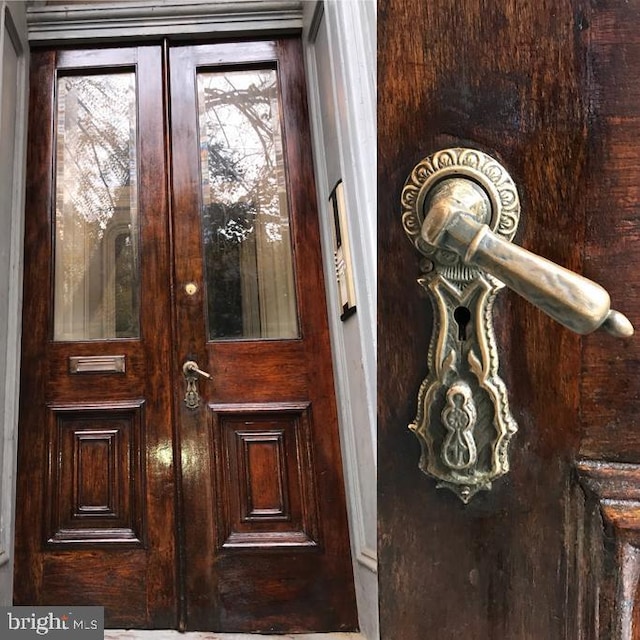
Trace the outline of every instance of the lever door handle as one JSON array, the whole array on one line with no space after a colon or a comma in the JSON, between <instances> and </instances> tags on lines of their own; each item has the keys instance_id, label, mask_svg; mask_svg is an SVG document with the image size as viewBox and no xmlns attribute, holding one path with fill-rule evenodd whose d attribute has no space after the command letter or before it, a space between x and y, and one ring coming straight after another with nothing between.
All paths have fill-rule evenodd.
<instances>
[{"instance_id":1,"label":"lever door handle","mask_svg":"<svg viewBox=\"0 0 640 640\"><path fill-rule=\"evenodd\" d=\"M183 372L186 383L186 389L184 401L187 408L191 410L197 409L200 405L200 397L197 386L197 381L199 377L211 379L211 375L208 373L200 369L196 361L188 360L183 363Z\"/></svg>"},{"instance_id":2,"label":"lever door handle","mask_svg":"<svg viewBox=\"0 0 640 640\"><path fill-rule=\"evenodd\" d=\"M183 364L183 372L186 377L194 373L198 375L207 379L211 378L210 374L200 369L197 362L189 360Z\"/></svg>"},{"instance_id":3,"label":"lever door handle","mask_svg":"<svg viewBox=\"0 0 640 640\"><path fill-rule=\"evenodd\" d=\"M492 309L497 292L506 285L570 329L585 335L601 327L618 337L630 337L635 329L623 314L610 309L610 295L600 285L511 243L520 221L520 202L515 184L505 169L495 159L475 149L453 148L437 152L419 162L409 175L402 192L402 219L405 232L424 258L419 283L429 292L434 312L434 328L427 357L428 373L420 388L416 420L410 425L421 445L420 469L439 481L438 486L451 489L466 503L480 490L488 490L494 480L509 470L508 445L518 426L510 413L507 390L499 374L498 351L493 328Z\"/></svg>"},{"instance_id":4,"label":"lever door handle","mask_svg":"<svg viewBox=\"0 0 640 640\"><path fill-rule=\"evenodd\" d=\"M448 178L435 186L430 195L421 232L423 240L430 245L457 253L466 265L474 265L491 274L564 326L580 334L588 334L601 327L616 337L630 337L635 332L632 324L622 313L610 309L610 296L604 288L590 280L510 242L496 234L482 221L479 212L490 206L489 198L476 183L467 178Z\"/></svg>"}]
</instances>

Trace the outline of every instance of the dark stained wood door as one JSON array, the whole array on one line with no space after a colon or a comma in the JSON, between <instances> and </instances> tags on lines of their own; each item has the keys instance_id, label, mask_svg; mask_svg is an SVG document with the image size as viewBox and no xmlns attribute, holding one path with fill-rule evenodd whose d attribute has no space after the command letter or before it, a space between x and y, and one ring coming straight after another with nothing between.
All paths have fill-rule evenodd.
<instances>
[{"instance_id":1,"label":"dark stained wood door","mask_svg":"<svg viewBox=\"0 0 640 640\"><path fill-rule=\"evenodd\" d=\"M381 634L384 639L623 639L640 638L639 563L640 432L637 427L639 414L638 339L620 340L600 332L580 339L510 292L501 292L494 313L501 370L519 429L511 444L511 471L465 505L418 470L419 443L406 426L415 419L418 388L423 379L433 317L429 301L419 294L420 256L408 241L401 223L400 194L408 174L422 158L447 147L472 147L499 159L515 180L523 206L516 243L601 283L637 327L640 320L638 285L640 205L640 4L621 0L551 2L495 0L378 1L379 434L379 547Z\"/></svg>"},{"instance_id":2,"label":"dark stained wood door","mask_svg":"<svg viewBox=\"0 0 640 640\"><path fill-rule=\"evenodd\" d=\"M32 67L21 416L20 420L15 604L103 604L107 626L225 631L324 631L355 628L355 607L321 265L300 43L292 38L275 41L181 47L151 46L95 50L34 52ZM210 379L183 366L193 361Z\"/></svg>"},{"instance_id":3,"label":"dark stained wood door","mask_svg":"<svg viewBox=\"0 0 640 640\"><path fill-rule=\"evenodd\" d=\"M300 40L176 47L171 50L172 198L178 333L174 344L179 362L194 360L212 376L198 381L202 405L194 411L179 403L182 492L185 548L183 563L188 628L195 629L220 628L238 630L327 630L353 627L353 594L345 513L340 458L323 283ZM236 153L226 155L220 148L235 141ZM191 282L199 288L193 296L185 290Z\"/></svg>"},{"instance_id":4,"label":"dark stained wood door","mask_svg":"<svg viewBox=\"0 0 640 640\"><path fill-rule=\"evenodd\" d=\"M175 627L176 623L175 475L173 465L171 346L171 324L158 318L171 318L169 244L165 153L163 149L164 124L161 50L157 47L133 47L116 51L34 52L31 65L26 220L22 366L18 456L16 548L14 602L27 605L103 604L110 625ZM54 340L54 244L60 207L55 207L54 173L73 166L54 151L63 135L53 126L57 92L62 90L65 78L89 78L83 95L101 96L98 70L146 78L138 87L137 100L139 250L141 270L138 338L118 338L109 330L109 340ZM109 147L128 138L125 133L114 140L106 136L107 124L98 132L108 139L95 148ZM83 358L77 373L72 372L71 358ZM84 282L77 281L72 288L85 291ZM97 161L91 156L82 160L90 167ZM73 337L90 333L81 326ZM86 102L85 114L96 107ZM103 197L92 212L101 211ZM97 232L90 225L85 235ZM86 201L77 208L90 209ZM112 192L95 190L105 196Z\"/></svg>"}]
</instances>

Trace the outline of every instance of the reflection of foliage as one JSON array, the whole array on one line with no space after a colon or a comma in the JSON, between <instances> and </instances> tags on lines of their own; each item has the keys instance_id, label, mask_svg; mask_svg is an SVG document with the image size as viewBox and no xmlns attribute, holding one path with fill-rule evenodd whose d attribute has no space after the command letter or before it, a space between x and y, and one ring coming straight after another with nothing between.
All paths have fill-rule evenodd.
<instances>
[{"instance_id":1,"label":"reflection of foliage","mask_svg":"<svg viewBox=\"0 0 640 640\"><path fill-rule=\"evenodd\" d=\"M248 328L243 325L246 311L243 307L253 295L249 292L257 283L256 243L282 243L283 229L289 223L286 207L282 208L281 191L284 187L283 163L278 118L276 72L268 70L199 74L200 135L201 147L206 160L202 163L203 195L202 213L208 296L208 314L211 339L248 336Z\"/></svg>"},{"instance_id":2,"label":"reflection of foliage","mask_svg":"<svg viewBox=\"0 0 640 640\"><path fill-rule=\"evenodd\" d=\"M203 223L205 244L222 246L227 242L234 242L239 243L246 239L254 230L256 210L252 202L241 202L228 205L214 201L203 209Z\"/></svg>"},{"instance_id":3,"label":"reflection of foliage","mask_svg":"<svg viewBox=\"0 0 640 640\"><path fill-rule=\"evenodd\" d=\"M56 234L56 295L65 326L64 331L78 338L129 336L136 335L138 319L136 283L137 276L136 217L137 194L136 157L136 109L134 72L117 74L61 77L58 83L57 109ZM115 228L128 230L115 237Z\"/></svg>"},{"instance_id":4,"label":"reflection of foliage","mask_svg":"<svg viewBox=\"0 0 640 640\"><path fill-rule=\"evenodd\" d=\"M133 74L111 74L107 75L81 76L62 78L59 85L59 137L64 145L63 166L58 178L63 177L64 201L65 206L71 205L86 222L97 222L100 231L104 230L114 214L122 188L128 186L135 181L135 150L132 133L135 128L135 103Z\"/></svg>"},{"instance_id":5,"label":"reflection of foliage","mask_svg":"<svg viewBox=\"0 0 640 640\"><path fill-rule=\"evenodd\" d=\"M219 142L210 140L207 144L208 168L210 180L218 180L232 182L240 181L242 178L243 170L238 161L233 157L232 150L227 149Z\"/></svg>"},{"instance_id":6,"label":"reflection of foliage","mask_svg":"<svg viewBox=\"0 0 640 640\"><path fill-rule=\"evenodd\" d=\"M252 236L254 228L256 212L251 203L242 202L229 205L218 203L212 203L203 209L203 222L205 253L205 265L208 282L208 314L210 330L210 339L225 337L241 337L243 333L241 256L240 251L241 244Z\"/></svg>"},{"instance_id":7,"label":"reflection of foliage","mask_svg":"<svg viewBox=\"0 0 640 640\"><path fill-rule=\"evenodd\" d=\"M280 191L283 187L283 180L278 118L276 72L268 70L263 71L199 74L201 115L200 124L201 144L208 160L202 168L205 187L205 206L212 202L229 207L242 203L252 203L251 208L263 218L268 217L271 224L264 223L268 241L281 241L280 225L287 224L286 211L281 211ZM232 236L237 234L237 229L218 231Z\"/></svg>"},{"instance_id":8,"label":"reflection of foliage","mask_svg":"<svg viewBox=\"0 0 640 640\"><path fill-rule=\"evenodd\" d=\"M131 240L129 234L119 234L115 239L115 276L114 280L115 290L115 337L129 337L138 335L138 317L136 299L137 288L135 280L134 265Z\"/></svg>"}]
</instances>

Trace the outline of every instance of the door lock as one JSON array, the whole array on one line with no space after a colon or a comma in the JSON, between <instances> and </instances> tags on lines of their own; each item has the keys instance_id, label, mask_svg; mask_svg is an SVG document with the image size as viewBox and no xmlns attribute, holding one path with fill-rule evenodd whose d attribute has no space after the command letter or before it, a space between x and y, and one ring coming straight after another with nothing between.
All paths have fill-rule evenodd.
<instances>
[{"instance_id":1,"label":"door lock","mask_svg":"<svg viewBox=\"0 0 640 640\"><path fill-rule=\"evenodd\" d=\"M610 295L600 285L511 243L520 219L520 204L516 186L504 167L488 155L472 149L454 148L440 151L419 162L406 181L402 194L403 227L417 249L426 259L418 282L429 292L435 312L434 330L428 356L429 372L419 391L417 417L410 427L419 439L422 449L420 469L439 480L438 486L452 489L466 504L479 490L491 488L492 481L509 470L508 443L518 427L509 410L506 388L498 373L499 364L492 317L492 309L496 294L505 284L566 327L581 334L589 333L601 327L617 337L630 337L634 332L632 324L622 313L610 309Z\"/></svg>"},{"instance_id":2,"label":"door lock","mask_svg":"<svg viewBox=\"0 0 640 640\"><path fill-rule=\"evenodd\" d=\"M197 409L200 405L200 397L197 388L197 383L198 377L203 377L207 379L211 379L211 375L205 371L201 370L196 362L188 359L183 365L183 372L186 382L186 391L184 401L188 409L193 410Z\"/></svg>"}]
</instances>

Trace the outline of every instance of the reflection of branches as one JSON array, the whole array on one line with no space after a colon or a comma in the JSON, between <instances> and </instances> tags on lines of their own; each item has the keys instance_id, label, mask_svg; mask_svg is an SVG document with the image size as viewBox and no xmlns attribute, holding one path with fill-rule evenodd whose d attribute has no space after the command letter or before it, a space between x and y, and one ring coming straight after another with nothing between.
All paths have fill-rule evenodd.
<instances>
[{"instance_id":1,"label":"reflection of branches","mask_svg":"<svg viewBox=\"0 0 640 640\"><path fill-rule=\"evenodd\" d=\"M200 142L203 154L202 173L203 200L202 215L210 338L276 336L290 320L295 325L291 256L284 179L284 167L277 98L277 73L273 70L200 73L198 79Z\"/></svg>"},{"instance_id":2,"label":"reflection of branches","mask_svg":"<svg viewBox=\"0 0 640 640\"><path fill-rule=\"evenodd\" d=\"M115 206L110 189L105 177L104 171L100 167L100 161L97 154L95 144L91 142L88 146L97 166L99 170L98 172L99 178L104 187L104 192L108 198L111 211L115 210L116 204ZM86 157L79 153L73 153L75 154L70 154L79 175L82 175L85 169L86 163ZM79 129L85 134L88 140L92 140L91 136L83 125L79 119L77 123ZM83 194L84 190L79 193Z\"/></svg>"},{"instance_id":3,"label":"reflection of branches","mask_svg":"<svg viewBox=\"0 0 640 640\"><path fill-rule=\"evenodd\" d=\"M97 234L101 233L112 218L123 188L131 184L135 149L131 131L135 127L133 74L127 74L65 77L60 84L59 107L59 142L64 143L64 154L58 177L65 192L65 199L87 223L98 222Z\"/></svg>"},{"instance_id":4,"label":"reflection of branches","mask_svg":"<svg viewBox=\"0 0 640 640\"><path fill-rule=\"evenodd\" d=\"M258 88L254 83L245 90L238 90L227 75L226 80L228 85L232 87L232 91L224 91L213 88L205 89L205 105L208 109L212 109L222 128L225 128L217 117L216 106L230 104L243 114L258 134L258 138L263 148L265 160L271 169L272 163L271 153L273 144L273 131L271 119L271 101L273 97L274 83L265 84L264 79L262 85ZM261 114L256 113L262 104L263 108Z\"/></svg>"},{"instance_id":5,"label":"reflection of branches","mask_svg":"<svg viewBox=\"0 0 640 640\"><path fill-rule=\"evenodd\" d=\"M263 214L279 218L280 213L278 190L276 143L277 112L272 112L275 103L276 75L274 71L249 71L221 74L202 74L201 79L201 123L201 142L208 152L207 174L204 178L209 187L204 199L230 205L240 202L253 202Z\"/></svg>"},{"instance_id":6,"label":"reflection of branches","mask_svg":"<svg viewBox=\"0 0 640 640\"><path fill-rule=\"evenodd\" d=\"M209 174L218 178L230 181L238 181L242 180L243 170L238 160L233 158L227 151L225 147L218 142L214 141L210 141L207 145L208 163Z\"/></svg>"},{"instance_id":7,"label":"reflection of branches","mask_svg":"<svg viewBox=\"0 0 640 640\"><path fill-rule=\"evenodd\" d=\"M216 244L221 246L227 243L239 244L249 236L254 230L256 210L252 203L241 202L230 205L219 203L212 203L203 209L203 225L205 236L205 244L210 245Z\"/></svg>"}]
</instances>

